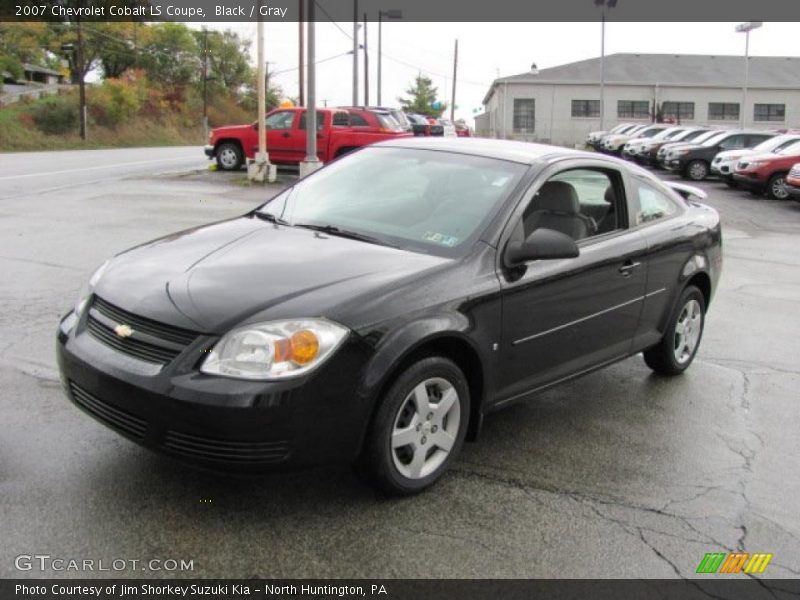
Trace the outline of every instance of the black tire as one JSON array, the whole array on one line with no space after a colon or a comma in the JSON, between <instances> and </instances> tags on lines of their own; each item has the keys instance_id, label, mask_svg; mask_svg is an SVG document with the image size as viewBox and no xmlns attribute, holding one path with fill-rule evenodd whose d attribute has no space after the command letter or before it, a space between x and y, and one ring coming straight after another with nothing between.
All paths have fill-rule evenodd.
<instances>
[{"instance_id":1,"label":"black tire","mask_svg":"<svg viewBox=\"0 0 800 600\"><path fill-rule=\"evenodd\" d=\"M229 171L236 171L240 169L244 161L243 152L238 144L231 142L225 142L216 147L216 158L217 164L220 170Z\"/></svg>"},{"instance_id":2,"label":"black tire","mask_svg":"<svg viewBox=\"0 0 800 600\"><path fill-rule=\"evenodd\" d=\"M733 180L734 179L725 178L724 181L727 186L733 189L738 189L739 185L737 181Z\"/></svg>"},{"instance_id":3,"label":"black tire","mask_svg":"<svg viewBox=\"0 0 800 600\"><path fill-rule=\"evenodd\" d=\"M766 190L766 194L768 198L776 200L788 200L789 195L784 186L785 182L785 173L776 173L771 176L767 184Z\"/></svg>"},{"instance_id":4,"label":"black tire","mask_svg":"<svg viewBox=\"0 0 800 600\"><path fill-rule=\"evenodd\" d=\"M684 171L684 177L685 177L693 181L702 181L708 176L709 170L708 162L698 159L690 162L686 167Z\"/></svg>"},{"instance_id":5,"label":"black tire","mask_svg":"<svg viewBox=\"0 0 800 600\"><path fill-rule=\"evenodd\" d=\"M684 289L671 315L667 328L661 341L656 345L643 352L645 362L652 370L661 375L672 376L680 374L690 366L700 345L705 321L705 300L701 291L697 287L689 285ZM693 331L697 328L697 336L692 349L680 362L676 357L677 345L676 330L685 310L690 306L693 301L699 305L699 326L693 326Z\"/></svg>"},{"instance_id":6,"label":"black tire","mask_svg":"<svg viewBox=\"0 0 800 600\"><path fill-rule=\"evenodd\" d=\"M366 437L358 468L360 474L386 494L402 496L418 493L436 482L459 453L463 445L468 425L470 410L469 391L465 376L457 365L446 358L435 356L424 358L413 364L400 375L381 399ZM448 453L442 457L438 453L444 452L433 442L436 429L431 433L431 423L439 423L442 435L447 426L437 417L422 423L427 429L430 440L425 439L426 431L413 426L413 415L409 418L407 414L414 402L411 398L416 387L431 380L448 382L458 395L452 406L458 405L457 432L450 432L455 439ZM417 450L430 455L424 462L442 460L438 466L425 476L409 477L402 473L396 464L402 452L416 456ZM392 447L393 434L398 433L396 427L405 427L419 432L412 448L411 444L396 449ZM448 413L447 419L451 426L455 421L449 421L454 413ZM435 394L435 384L428 388ZM401 419L409 419L407 423L401 425ZM410 457L409 466L414 462ZM438 405L432 404L433 410Z\"/></svg>"}]
</instances>

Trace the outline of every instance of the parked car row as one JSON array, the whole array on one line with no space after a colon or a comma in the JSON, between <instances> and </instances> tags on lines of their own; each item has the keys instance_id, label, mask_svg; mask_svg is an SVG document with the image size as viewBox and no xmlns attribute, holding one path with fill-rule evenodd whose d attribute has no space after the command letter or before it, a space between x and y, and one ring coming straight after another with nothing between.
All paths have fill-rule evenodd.
<instances>
[{"instance_id":1,"label":"parked car row","mask_svg":"<svg viewBox=\"0 0 800 600\"><path fill-rule=\"evenodd\" d=\"M787 177L794 164L800 162L800 131L792 130L775 131L713 128L700 126L653 124L640 125L622 124L608 132L591 132L586 143L601 152L618 155L626 159L676 173L687 179L700 182L712 174L731 187L747 189L757 194L765 194L773 200L799 196L797 174L789 182Z\"/></svg>"},{"instance_id":2,"label":"parked car row","mask_svg":"<svg viewBox=\"0 0 800 600\"><path fill-rule=\"evenodd\" d=\"M380 141L411 136L470 137L472 133L463 120L454 123L450 120L405 113L398 108L370 106L359 107L317 108L318 154L321 161L327 162L357 148ZM277 164L298 165L306 155L306 128L304 108L290 107L275 109L266 115L267 145L270 161ZM247 159L254 159L258 149L258 123L250 123L245 125L225 126L212 129L204 152L209 159L216 159L219 169L229 171L239 170Z\"/></svg>"}]
</instances>

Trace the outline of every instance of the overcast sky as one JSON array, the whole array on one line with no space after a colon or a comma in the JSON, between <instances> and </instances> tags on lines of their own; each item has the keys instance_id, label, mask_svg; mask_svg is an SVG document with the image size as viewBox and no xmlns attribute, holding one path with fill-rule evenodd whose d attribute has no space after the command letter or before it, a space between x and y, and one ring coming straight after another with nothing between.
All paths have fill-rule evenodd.
<instances>
[{"instance_id":1,"label":"overcast sky","mask_svg":"<svg viewBox=\"0 0 800 600\"><path fill-rule=\"evenodd\" d=\"M430 76L439 90L440 99L449 101L451 96L454 39L459 39L458 81L456 95L456 118L466 118L471 125L475 109L480 109L482 100L494 77L526 72L534 61L540 69L600 55L600 23L408 23L398 21L383 23L383 105L394 105L419 71ZM606 24L606 53L624 52L744 55L745 36L734 31L735 23L611 23ZM294 23L265 24L266 58L277 82L289 96L296 96L298 87L298 25ZM317 65L317 97L319 106L350 104L352 99L352 55L344 55ZM800 56L800 37L797 23L767 23L750 35L750 54L762 56ZM347 53L352 49L352 23L334 23L323 21L316 24L317 60ZM370 102L376 104L377 76L377 23L368 23ZM253 42L253 54L255 58L256 23L216 23L208 27L220 29L231 27ZM359 103L363 103L363 52L359 58Z\"/></svg>"}]
</instances>

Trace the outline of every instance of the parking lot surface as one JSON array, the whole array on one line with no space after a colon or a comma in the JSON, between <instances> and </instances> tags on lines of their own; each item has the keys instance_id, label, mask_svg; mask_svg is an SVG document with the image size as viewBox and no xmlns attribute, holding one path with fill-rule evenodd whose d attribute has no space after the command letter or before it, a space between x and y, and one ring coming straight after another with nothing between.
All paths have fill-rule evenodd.
<instances>
[{"instance_id":1,"label":"parking lot surface","mask_svg":"<svg viewBox=\"0 0 800 600\"><path fill-rule=\"evenodd\" d=\"M479 443L468 444L448 475L429 492L404 500L385 499L358 481L347 466L247 477L231 477L194 470L142 449L84 415L66 400L57 378L54 355L55 327L94 268L111 254L169 232L241 214L278 190L243 185L243 174L205 173L201 149L110 150L87 162L88 153L0 155L0 259L4 282L0 294L0 536L0 577L164 576L165 572L130 567L112 572L17 571L13 560L20 554L45 554L66 559L191 560L195 570L168 575L204 577L691 577L705 553L741 550L774 554L763 577L800 576L800 470L800 412L798 406L800 340L797 313L800 298L800 203L763 200L712 181L700 184L724 221L724 270L697 359L685 375L667 380L653 375L638 356L538 395L536 399L489 416Z\"/></svg>"}]
</instances>

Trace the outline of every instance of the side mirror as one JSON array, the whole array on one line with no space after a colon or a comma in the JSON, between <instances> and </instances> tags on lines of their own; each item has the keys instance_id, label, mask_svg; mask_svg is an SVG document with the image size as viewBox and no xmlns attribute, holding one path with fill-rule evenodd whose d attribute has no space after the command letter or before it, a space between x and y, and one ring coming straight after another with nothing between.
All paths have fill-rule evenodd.
<instances>
[{"instance_id":1,"label":"side mirror","mask_svg":"<svg viewBox=\"0 0 800 600\"><path fill-rule=\"evenodd\" d=\"M509 243L506 249L504 260L506 267L512 267L517 266L527 261L541 259L557 259L574 258L579 256L579 249L576 243L570 236L555 230L544 228L538 228L531 233L527 239L522 242L517 241Z\"/></svg>"}]
</instances>

